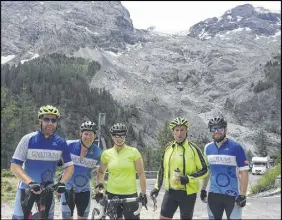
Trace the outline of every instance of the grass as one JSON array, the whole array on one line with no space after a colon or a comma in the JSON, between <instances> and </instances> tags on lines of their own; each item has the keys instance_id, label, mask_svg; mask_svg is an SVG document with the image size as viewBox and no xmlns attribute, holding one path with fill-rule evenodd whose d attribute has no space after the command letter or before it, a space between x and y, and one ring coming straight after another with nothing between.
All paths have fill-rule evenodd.
<instances>
[{"instance_id":1,"label":"grass","mask_svg":"<svg viewBox=\"0 0 282 220\"><path fill-rule=\"evenodd\" d=\"M18 179L13 175L11 171L7 170L1 172L1 202L11 204L15 203L14 202L15 197L17 189Z\"/></svg>"},{"instance_id":2,"label":"grass","mask_svg":"<svg viewBox=\"0 0 282 220\"><path fill-rule=\"evenodd\" d=\"M251 194L255 194L269 190L275 187L275 180L277 176L281 174L281 165L279 164L266 172L259 180L256 184L251 187Z\"/></svg>"},{"instance_id":3,"label":"grass","mask_svg":"<svg viewBox=\"0 0 282 220\"><path fill-rule=\"evenodd\" d=\"M15 198L17 190L18 180L13 173L9 170L2 170L1 173L1 201L2 203L6 203L13 206ZM96 175L94 175L91 181L91 186L93 189L96 185ZM55 177L57 177L63 170L62 166L61 168L60 166L56 171ZM106 177L105 180L104 185L106 189L107 184ZM55 201L57 202L57 198Z\"/></svg>"}]
</instances>

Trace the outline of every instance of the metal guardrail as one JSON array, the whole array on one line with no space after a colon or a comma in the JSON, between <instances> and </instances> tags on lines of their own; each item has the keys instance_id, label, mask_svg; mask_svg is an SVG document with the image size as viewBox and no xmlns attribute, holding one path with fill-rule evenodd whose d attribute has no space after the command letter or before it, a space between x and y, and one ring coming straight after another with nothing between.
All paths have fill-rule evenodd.
<instances>
[{"instance_id":1,"label":"metal guardrail","mask_svg":"<svg viewBox=\"0 0 282 220\"><path fill-rule=\"evenodd\" d=\"M146 180L147 179L156 179L157 177L157 175L158 171L145 171ZM109 179L108 178L108 172L106 172L105 175L105 180ZM94 170L93 175L95 176L97 174L97 170ZM138 175L136 172L136 177L138 180Z\"/></svg>"}]
</instances>

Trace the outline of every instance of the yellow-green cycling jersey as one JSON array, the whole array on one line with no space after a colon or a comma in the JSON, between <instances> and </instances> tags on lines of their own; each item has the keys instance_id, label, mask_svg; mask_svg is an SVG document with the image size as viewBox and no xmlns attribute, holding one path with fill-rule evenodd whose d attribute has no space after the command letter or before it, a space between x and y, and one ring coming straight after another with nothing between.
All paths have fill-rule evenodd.
<instances>
[{"instance_id":1,"label":"yellow-green cycling jersey","mask_svg":"<svg viewBox=\"0 0 282 220\"><path fill-rule=\"evenodd\" d=\"M136 171L135 165L135 161L142 157L137 148L125 145L122 149L118 152L115 147L113 147L104 151L101 156L101 161L105 164L107 164L108 172L109 173L108 178L107 187L107 191L113 194L123 195L127 195L132 194L137 192Z\"/></svg>"},{"instance_id":2,"label":"yellow-green cycling jersey","mask_svg":"<svg viewBox=\"0 0 282 220\"><path fill-rule=\"evenodd\" d=\"M202 179L208 175L208 168L207 163L200 149L194 144L186 140L180 145L174 141L169 143L164 152L162 159L160 168L158 172L155 188L159 190L162 185L164 179L165 183L165 189L167 190L171 189L182 190L186 190L187 194L191 194L196 193L200 190L200 179ZM180 171L180 175L187 175L189 179L189 183L183 186L178 181L178 184L174 184L174 170L178 168Z\"/></svg>"}]
</instances>

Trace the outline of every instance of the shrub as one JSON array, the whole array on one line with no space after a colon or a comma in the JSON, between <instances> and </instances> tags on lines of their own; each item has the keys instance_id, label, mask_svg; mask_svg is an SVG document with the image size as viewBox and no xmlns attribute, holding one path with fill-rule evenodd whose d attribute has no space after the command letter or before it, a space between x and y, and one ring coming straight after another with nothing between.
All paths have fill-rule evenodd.
<instances>
[{"instance_id":1,"label":"shrub","mask_svg":"<svg viewBox=\"0 0 282 220\"><path fill-rule=\"evenodd\" d=\"M1 175L1 177L15 177L13 173L9 170L2 170Z\"/></svg>"},{"instance_id":2,"label":"shrub","mask_svg":"<svg viewBox=\"0 0 282 220\"><path fill-rule=\"evenodd\" d=\"M275 180L278 175L281 175L281 167L282 166L278 165L267 171L261 179L259 179L258 183L251 187L251 194L255 194L266 191L270 189L274 188L275 184Z\"/></svg>"}]
</instances>

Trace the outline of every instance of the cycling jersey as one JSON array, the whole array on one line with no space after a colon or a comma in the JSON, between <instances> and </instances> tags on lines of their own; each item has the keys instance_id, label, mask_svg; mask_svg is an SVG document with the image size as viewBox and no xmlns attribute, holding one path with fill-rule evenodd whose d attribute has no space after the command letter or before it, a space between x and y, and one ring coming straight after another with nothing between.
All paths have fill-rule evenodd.
<instances>
[{"instance_id":1,"label":"cycling jersey","mask_svg":"<svg viewBox=\"0 0 282 220\"><path fill-rule=\"evenodd\" d=\"M79 192L90 191L91 189L90 182L92 178L93 174L93 169L97 167L96 166L100 164L100 159L102 152L101 148L94 144L91 147L88 151L85 157L80 157L81 151L81 144L80 140L68 140L67 142L69 151L73 162L74 164L74 171L72 176L68 182L66 184L66 189L70 189L73 188L75 193Z\"/></svg>"},{"instance_id":2,"label":"cycling jersey","mask_svg":"<svg viewBox=\"0 0 282 220\"><path fill-rule=\"evenodd\" d=\"M118 152L115 147L113 147L104 151L101 157L101 161L108 166L108 173L107 191L114 194L123 195L132 194L137 192L136 177L135 161L142 157L138 149L126 145Z\"/></svg>"},{"instance_id":3,"label":"cycling jersey","mask_svg":"<svg viewBox=\"0 0 282 220\"><path fill-rule=\"evenodd\" d=\"M58 135L54 134L46 138L42 132L40 130L30 133L24 136L20 141L11 160L11 162L19 165L23 165L23 168L26 174L31 177L34 182L43 183L47 181L53 181L58 161L62 159L64 163L64 168L73 164L68 150L66 141ZM21 195L24 189L29 187L26 184L19 180L18 189L16 196L14 208L13 219L23 219L24 216L21 204ZM49 213L49 218L52 218L54 214L54 201L53 201L50 208Z\"/></svg>"},{"instance_id":4,"label":"cycling jersey","mask_svg":"<svg viewBox=\"0 0 282 220\"><path fill-rule=\"evenodd\" d=\"M36 182L41 183L48 181L53 181L54 176L56 169L58 161L62 158L65 167L69 166L73 164L68 150L66 141L58 135L54 134L46 138L42 132L39 129L37 132L33 132L24 136L20 141L10 162L16 164L23 165L24 170L31 179ZM24 189L29 187L21 181L19 183L19 188Z\"/></svg>"},{"instance_id":5,"label":"cycling jersey","mask_svg":"<svg viewBox=\"0 0 282 220\"><path fill-rule=\"evenodd\" d=\"M248 162L245 155L244 151L241 145L232 140L227 139L222 146L218 148L215 142L210 143L206 145L204 151L208 161L210 169L210 185L209 192L211 192L233 196L239 196L239 185L237 167L238 167L240 171L247 170L249 169Z\"/></svg>"},{"instance_id":6,"label":"cycling jersey","mask_svg":"<svg viewBox=\"0 0 282 220\"><path fill-rule=\"evenodd\" d=\"M183 190L188 194L192 194L198 192L200 188L200 179L203 179L208 174L208 170L206 162L204 158L200 149L194 144L186 140L180 145L174 141L170 142L166 148L163 155L160 168L158 172L157 179L155 186L156 189L160 189L162 185L164 178L165 182L165 189L168 190L174 188L174 189ZM176 186L171 184L173 180L173 175L172 171L178 168L180 171L180 175L187 175L189 179L189 183L184 186L184 189L178 185ZM179 150L180 147L183 150Z\"/></svg>"}]
</instances>

